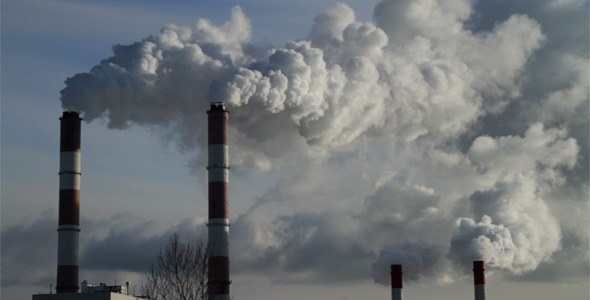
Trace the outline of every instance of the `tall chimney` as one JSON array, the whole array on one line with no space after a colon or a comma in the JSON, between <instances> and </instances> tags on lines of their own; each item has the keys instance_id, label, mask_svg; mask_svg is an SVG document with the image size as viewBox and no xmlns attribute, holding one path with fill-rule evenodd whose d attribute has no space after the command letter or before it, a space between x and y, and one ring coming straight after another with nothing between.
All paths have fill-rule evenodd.
<instances>
[{"instance_id":1,"label":"tall chimney","mask_svg":"<svg viewBox=\"0 0 590 300\"><path fill-rule=\"evenodd\" d=\"M403 286L402 281L402 265L397 264L395 265L391 265L391 278L392 296L392 300L402 300L403 295L402 290Z\"/></svg>"},{"instance_id":2,"label":"tall chimney","mask_svg":"<svg viewBox=\"0 0 590 300\"><path fill-rule=\"evenodd\" d=\"M64 112L61 118L60 139L59 206L58 235L58 259L56 293L77 293L79 288L78 283L79 241L80 226L79 221L80 193L81 161L80 143L81 139L81 119L77 112Z\"/></svg>"},{"instance_id":3,"label":"tall chimney","mask_svg":"<svg viewBox=\"0 0 590 300\"><path fill-rule=\"evenodd\" d=\"M209 300L229 300L229 287L230 283L229 274L229 207L228 186L229 170L228 147L228 123L229 113L225 108L224 104L219 102L212 103L208 112L208 168L209 188L208 203L209 207L208 226L209 250L208 273L208 286Z\"/></svg>"},{"instance_id":4,"label":"tall chimney","mask_svg":"<svg viewBox=\"0 0 590 300\"><path fill-rule=\"evenodd\" d=\"M474 280L474 284L475 300L485 300L485 274L484 261L474 261L473 264Z\"/></svg>"}]
</instances>

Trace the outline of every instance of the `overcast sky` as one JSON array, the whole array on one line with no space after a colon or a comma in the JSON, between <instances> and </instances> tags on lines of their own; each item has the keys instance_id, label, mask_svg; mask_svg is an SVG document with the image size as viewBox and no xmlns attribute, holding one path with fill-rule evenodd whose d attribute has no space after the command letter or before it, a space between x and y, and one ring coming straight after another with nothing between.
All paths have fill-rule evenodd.
<instances>
[{"instance_id":1,"label":"overcast sky","mask_svg":"<svg viewBox=\"0 0 590 300\"><path fill-rule=\"evenodd\" d=\"M575 0L503 1L492 0L274 1L129 1L3 0L1 5L1 299L26 299L55 285L57 257L57 228L59 149L59 118L63 110L76 110L83 116L82 137L81 236L80 280L112 284L130 281L137 292L155 254L174 231L185 239L207 238L206 110L210 101L224 101L230 111L230 233L231 293L236 299L390 299L388 265L403 264L406 299L473 299L471 261L486 260L488 299L589 299L589 3Z\"/></svg>"}]
</instances>

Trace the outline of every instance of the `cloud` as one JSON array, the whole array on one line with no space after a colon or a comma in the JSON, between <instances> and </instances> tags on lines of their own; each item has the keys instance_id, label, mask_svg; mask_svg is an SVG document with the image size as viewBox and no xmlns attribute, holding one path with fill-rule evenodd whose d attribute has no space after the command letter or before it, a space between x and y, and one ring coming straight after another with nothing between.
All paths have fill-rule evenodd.
<instances>
[{"instance_id":1,"label":"cloud","mask_svg":"<svg viewBox=\"0 0 590 300\"><path fill-rule=\"evenodd\" d=\"M295 213L275 216L263 223L253 219L251 215L243 215L233 223L231 236L232 240L232 263L237 274L253 272L258 273L282 274L273 281L284 282L333 283L347 281L357 281L367 277L367 270L366 265L371 255L357 240L351 237L355 233L350 231L346 224L347 220L335 215L324 213Z\"/></svg>"},{"instance_id":2,"label":"cloud","mask_svg":"<svg viewBox=\"0 0 590 300\"><path fill-rule=\"evenodd\" d=\"M80 274L87 276L103 271L114 271L143 274L149 270L151 262L155 261L157 253L166 245L170 236L176 232L185 241L195 242L201 239L206 239L206 225L197 219L186 219L162 232L154 232L150 230L154 224L150 221L145 221L128 213L121 213L106 219L95 220L86 216L82 216L80 240ZM2 243L2 286L34 285L45 286L51 283L55 284L55 278L57 270L57 216L50 212L46 212L29 225L19 225L3 228L1 235Z\"/></svg>"},{"instance_id":3,"label":"cloud","mask_svg":"<svg viewBox=\"0 0 590 300\"><path fill-rule=\"evenodd\" d=\"M85 241L81 248L80 266L85 269L98 271L103 270L122 270L141 273L147 272L151 264L155 261L157 253L163 249L172 235L177 232L183 241L194 243L200 240L206 240L206 228L205 224L194 219L185 219L163 232L150 232L150 228L153 222L144 221L127 213L114 215L108 219L88 222L89 232L85 233ZM104 228L109 230L103 233L98 230Z\"/></svg>"},{"instance_id":4,"label":"cloud","mask_svg":"<svg viewBox=\"0 0 590 300\"><path fill-rule=\"evenodd\" d=\"M2 229L1 237L2 243L2 286L6 286L30 284L39 284L45 286L47 283L52 282L57 270L57 217L46 211L42 216L30 224L24 225L16 225L8 227Z\"/></svg>"}]
</instances>

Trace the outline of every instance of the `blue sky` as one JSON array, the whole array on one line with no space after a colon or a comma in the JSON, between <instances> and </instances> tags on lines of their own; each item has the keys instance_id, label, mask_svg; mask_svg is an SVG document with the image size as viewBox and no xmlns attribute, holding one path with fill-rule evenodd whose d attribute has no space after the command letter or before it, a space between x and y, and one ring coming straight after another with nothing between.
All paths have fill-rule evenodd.
<instances>
[{"instance_id":1,"label":"blue sky","mask_svg":"<svg viewBox=\"0 0 590 300\"><path fill-rule=\"evenodd\" d=\"M230 112L230 193L232 294L238 299L389 299L390 289L384 282L383 265L401 262L406 266L405 296L409 298L469 299L473 294L468 265L475 256L488 260L488 299L588 298L588 1L542 1L533 6L526 1L391 1L252 1L124 1L2 1L1 102L1 154L2 299L30 299L31 294L47 291L56 274L59 117L65 105L86 115L82 130L81 263L80 279L95 282L133 282L138 288L159 246L176 230L184 239L206 237L206 177L203 126L207 96L212 80L224 81L216 95L226 96ZM64 83L66 79L87 71L95 80L100 69L107 79ZM164 33L192 33L191 38L165 39ZM60 90L91 91L60 99ZM125 47L115 56L111 46L137 43L138 47ZM198 52L175 51L174 41ZM165 74L181 74L178 80L167 80ZM153 44L152 53L137 51ZM91 103L99 103L103 111L95 111ZM152 59L156 65L137 64Z\"/></svg>"}]
</instances>

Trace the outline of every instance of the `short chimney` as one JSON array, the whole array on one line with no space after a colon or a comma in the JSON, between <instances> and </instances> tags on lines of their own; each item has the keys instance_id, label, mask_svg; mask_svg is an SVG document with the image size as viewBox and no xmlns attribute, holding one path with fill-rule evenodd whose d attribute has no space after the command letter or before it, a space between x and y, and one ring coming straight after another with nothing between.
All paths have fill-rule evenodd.
<instances>
[{"instance_id":1,"label":"short chimney","mask_svg":"<svg viewBox=\"0 0 590 300\"><path fill-rule=\"evenodd\" d=\"M391 278L392 296L392 300L402 300L403 295L402 294L402 265L397 264L395 265L391 265Z\"/></svg>"}]
</instances>

